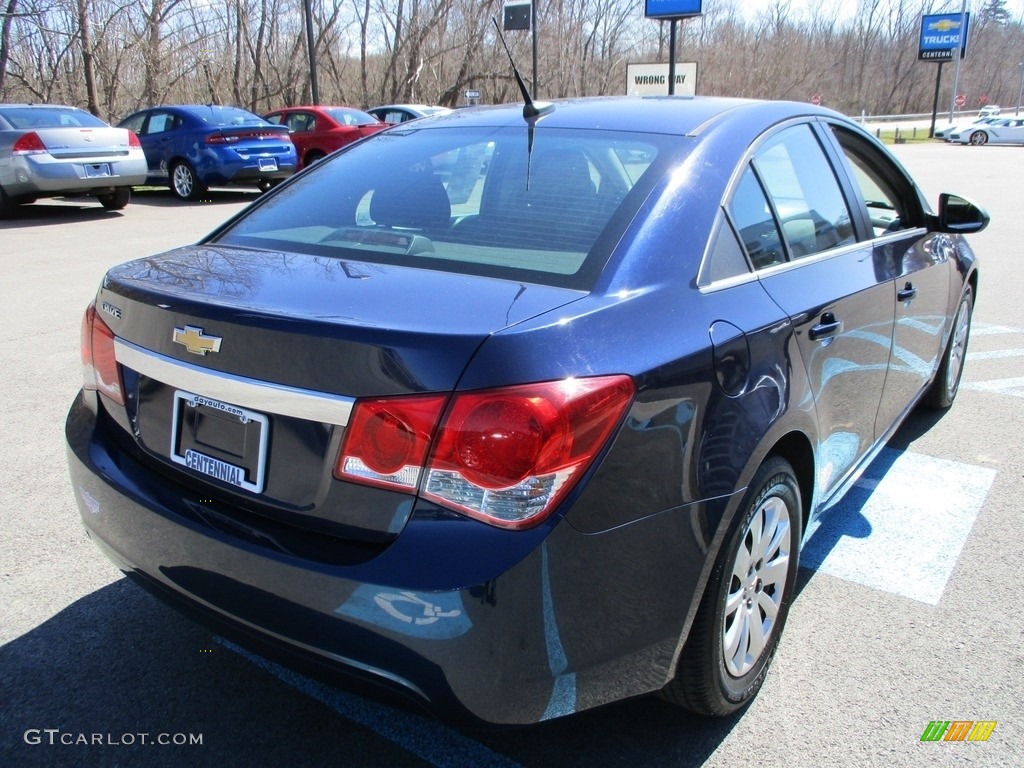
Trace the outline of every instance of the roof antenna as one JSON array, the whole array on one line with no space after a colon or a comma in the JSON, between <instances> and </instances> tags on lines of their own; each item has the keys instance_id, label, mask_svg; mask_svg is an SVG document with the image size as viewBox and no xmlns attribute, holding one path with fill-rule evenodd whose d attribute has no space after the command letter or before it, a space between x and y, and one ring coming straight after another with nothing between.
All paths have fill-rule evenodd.
<instances>
[{"instance_id":1,"label":"roof antenna","mask_svg":"<svg viewBox=\"0 0 1024 768\"><path fill-rule=\"evenodd\" d=\"M496 19L492 16L493 23L511 64L516 82L524 99L523 117L527 120L541 116L554 110L554 104L547 102L534 102L524 81L517 67Z\"/></svg>"}]
</instances>

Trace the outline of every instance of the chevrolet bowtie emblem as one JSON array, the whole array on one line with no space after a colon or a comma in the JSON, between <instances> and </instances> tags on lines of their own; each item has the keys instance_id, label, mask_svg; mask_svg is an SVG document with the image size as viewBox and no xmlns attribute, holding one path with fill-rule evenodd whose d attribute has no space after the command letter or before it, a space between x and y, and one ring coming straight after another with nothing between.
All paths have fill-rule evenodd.
<instances>
[{"instance_id":1,"label":"chevrolet bowtie emblem","mask_svg":"<svg viewBox=\"0 0 1024 768\"><path fill-rule=\"evenodd\" d=\"M219 352L222 338L204 334L202 328L187 325L183 328L175 328L172 338L175 343L184 345L189 352L200 355L205 355L209 352Z\"/></svg>"}]
</instances>

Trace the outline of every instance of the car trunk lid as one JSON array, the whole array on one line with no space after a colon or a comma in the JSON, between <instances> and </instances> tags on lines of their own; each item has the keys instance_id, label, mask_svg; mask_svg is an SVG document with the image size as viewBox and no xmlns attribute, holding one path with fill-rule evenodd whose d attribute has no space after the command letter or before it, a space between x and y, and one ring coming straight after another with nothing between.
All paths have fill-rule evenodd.
<instances>
[{"instance_id":1,"label":"car trunk lid","mask_svg":"<svg viewBox=\"0 0 1024 768\"><path fill-rule=\"evenodd\" d=\"M34 131L52 157L63 159L118 157L127 155L130 149L128 132L124 129L109 127L68 127L66 128L41 128Z\"/></svg>"},{"instance_id":2,"label":"car trunk lid","mask_svg":"<svg viewBox=\"0 0 1024 768\"><path fill-rule=\"evenodd\" d=\"M113 332L127 398L126 406L107 405L121 429L121 437L156 467L209 495L279 521L350 538L384 541L399 532L412 508L409 495L336 481L332 473L350 409L355 398L452 391L477 348L491 334L582 297L579 291L434 271L310 256L206 245L185 248L111 269L97 297L97 311Z\"/></svg>"}]
</instances>

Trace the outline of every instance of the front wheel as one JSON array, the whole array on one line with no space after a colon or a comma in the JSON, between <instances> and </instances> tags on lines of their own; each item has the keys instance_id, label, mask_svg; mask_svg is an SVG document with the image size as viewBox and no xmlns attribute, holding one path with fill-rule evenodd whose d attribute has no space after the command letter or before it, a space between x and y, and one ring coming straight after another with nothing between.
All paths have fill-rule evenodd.
<instances>
[{"instance_id":1,"label":"front wheel","mask_svg":"<svg viewBox=\"0 0 1024 768\"><path fill-rule=\"evenodd\" d=\"M796 582L802 514L800 487L790 463L780 457L771 457L758 469L748 489L741 510L718 557L696 617L678 663L675 678L662 690L662 696L671 702L702 715L727 716L749 703L761 687L783 629Z\"/></svg>"},{"instance_id":2,"label":"front wheel","mask_svg":"<svg viewBox=\"0 0 1024 768\"><path fill-rule=\"evenodd\" d=\"M969 139L971 145L979 146L983 145L987 143L987 134L982 131L977 131L972 133Z\"/></svg>"},{"instance_id":3,"label":"front wheel","mask_svg":"<svg viewBox=\"0 0 1024 768\"><path fill-rule=\"evenodd\" d=\"M933 409L940 410L949 408L955 399L959 389L966 357L973 311L973 289L967 285L961 298L953 324L949 340L938 370L925 399L926 404Z\"/></svg>"},{"instance_id":4,"label":"front wheel","mask_svg":"<svg viewBox=\"0 0 1024 768\"><path fill-rule=\"evenodd\" d=\"M183 161L178 161L171 169L171 190L180 200L195 201L202 197L207 191L206 186L201 183L191 165Z\"/></svg>"},{"instance_id":5,"label":"front wheel","mask_svg":"<svg viewBox=\"0 0 1024 768\"><path fill-rule=\"evenodd\" d=\"M107 210L120 210L126 207L130 200L131 194L131 189L127 187L123 187L117 189L112 192L99 195L98 199L102 206Z\"/></svg>"}]
</instances>

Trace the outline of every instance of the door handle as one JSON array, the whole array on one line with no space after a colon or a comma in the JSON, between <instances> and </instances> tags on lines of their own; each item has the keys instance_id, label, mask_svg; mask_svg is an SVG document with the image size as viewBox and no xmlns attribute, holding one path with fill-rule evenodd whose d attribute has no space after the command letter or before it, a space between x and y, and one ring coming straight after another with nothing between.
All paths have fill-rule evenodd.
<instances>
[{"instance_id":1,"label":"door handle","mask_svg":"<svg viewBox=\"0 0 1024 768\"><path fill-rule=\"evenodd\" d=\"M917 291L910 282L907 282L904 288L897 292L897 299L901 302L908 302L916 297Z\"/></svg>"},{"instance_id":2,"label":"door handle","mask_svg":"<svg viewBox=\"0 0 1024 768\"><path fill-rule=\"evenodd\" d=\"M832 312L827 312L822 315L820 323L812 327L809 332L809 338L813 341L834 337L842 331L842 321L837 319Z\"/></svg>"}]
</instances>

